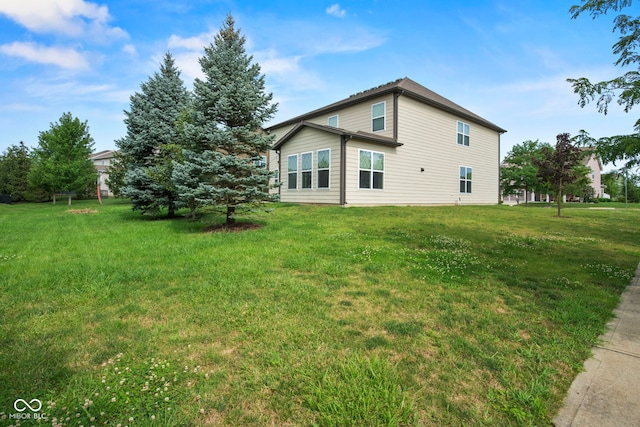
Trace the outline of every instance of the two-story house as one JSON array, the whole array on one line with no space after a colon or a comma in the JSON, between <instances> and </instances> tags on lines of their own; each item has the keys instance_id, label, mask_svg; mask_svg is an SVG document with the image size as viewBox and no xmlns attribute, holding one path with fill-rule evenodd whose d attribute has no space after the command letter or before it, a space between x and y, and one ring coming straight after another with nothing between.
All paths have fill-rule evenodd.
<instances>
[{"instance_id":1,"label":"two-story house","mask_svg":"<svg viewBox=\"0 0 640 427\"><path fill-rule=\"evenodd\" d=\"M500 135L507 131L409 79L405 78L357 94L345 99L270 127L266 131L277 137L269 157L269 168L275 171L281 183L278 190L282 202L333 204L345 206L388 205L497 204L499 200Z\"/></svg>"},{"instance_id":2,"label":"two-story house","mask_svg":"<svg viewBox=\"0 0 640 427\"><path fill-rule=\"evenodd\" d=\"M110 150L104 150L102 151L91 154L90 158L96 168L98 175L98 184L101 195L103 197L113 196L113 194L106 183L106 181L109 177L109 168L113 160L116 151Z\"/></svg>"}]
</instances>

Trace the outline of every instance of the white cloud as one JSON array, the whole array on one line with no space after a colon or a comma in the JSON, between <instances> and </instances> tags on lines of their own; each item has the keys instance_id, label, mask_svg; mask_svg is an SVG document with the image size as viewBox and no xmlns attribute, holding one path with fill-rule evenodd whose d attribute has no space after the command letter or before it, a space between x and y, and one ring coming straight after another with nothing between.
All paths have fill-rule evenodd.
<instances>
[{"instance_id":1,"label":"white cloud","mask_svg":"<svg viewBox=\"0 0 640 427\"><path fill-rule=\"evenodd\" d=\"M204 79L204 75L200 66L199 59L202 55L202 53L198 51L192 51L190 52L172 53L176 66L181 72L181 76L186 85L190 87L195 78ZM162 63L163 59L160 55L155 62L155 68L158 69L158 64Z\"/></svg>"},{"instance_id":2,"label":"white cloud","mask_svg":"<svg viewBox=\"0 0 640 427\"><path fill-rule=\"evenodd\" d=\"M38 104L34 104L16 103L17 104L0 105L0 111L13 112L40 112L46 110L42 105Z\"/></svg>"},{"instance_id":3,"label":"white cloud","mask_svg":"<svg viewBox=\"0 0 640 427\"><path fill-rule=\"evenodd\" d=\"M201 51L213 41L215 34L210 32L208 33L203 33L196 36L186 38L173 34L169 37L168 44L169 49L179 48L196 51Z\"/></svg>"},{"instance_id":4,"label":"white cloud","mask_svg":"<svg viewBox=\"0 0 640 427\"><path fill-rule=\"evenodd\" d=\"M0 1L0 14L4 15L31 31L44 34L51 33L75 37L88 36L103 41L108 41L118 38L128 37L125 31L117 27L110 27L107 22L111 19L107 6L101 5L83 0L28 0L12 1Z\"/></svg>"},{"instance_id":5,"label":"white cloud","mask_svg":"<svg viewBox=\"0 0 640 427\"><path fill-rule=\"evenodd\" d=\"M138 56L137 50L133 44L126 44L122 49L123 52L131 56L136 57Z\"/></svg>"},{"instance_id":6,"label":"white cloud","mask_svg":"<svg viewBox=\"0 0 640 427\"><path fill-rule=\"evenodd\" d=\"M82 54L70 48L54 47L45 47L32 42L14 42L9 44L0 45L0 53L10 56L18 57L35 63L55 65L64 69L77 70L85 70L90 68L89 62Z\"/></svg>"},{"instance_id":7,"label":"white cloud","mask_svg":"<svg viewBox=\"0 0 640 427\"><path fill-rule=\"evenodd\" d=\"M346 10L341 8L339 4L336 3L327 8L326 11L327 14L341 18L345 17L346 15Z\"/></svg>"}]
</instances>

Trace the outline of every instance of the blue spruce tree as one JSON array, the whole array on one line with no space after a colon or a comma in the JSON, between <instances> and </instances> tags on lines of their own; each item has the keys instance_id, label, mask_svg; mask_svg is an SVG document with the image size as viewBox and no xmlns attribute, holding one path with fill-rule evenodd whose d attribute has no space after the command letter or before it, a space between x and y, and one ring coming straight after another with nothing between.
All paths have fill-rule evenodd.
<instances>
[{"instance_id":1,"label":"blue spruce tree","mask_svg":"<svg viewBox=\"0 0 640 427\"><path fill-rule=\"evenodd\" d=\"M252 64L252 57L247 55L244 47L245 39L234 27L234 19L230 15L199 61L206 80L196 79L194 83L194 97L193 110L190 120L184 124L184 135L188 143L182 164L175 164L174 174L182 202L194 209L201 206L214 206L222 209L226 216L226 224L234 223L238 213L267 201L275 201L278 197L269 193L270 172L256 161L272 146L273 138L262 133L262 125L276 114L277 105L272 103L272 94L265 93L265 81L258 64Z\"/></svg>"},{"instance_id":2,"label":"blue spruce tree","mask_svg":"<svg viewBox=\"0 0 640 427\"><path fill-rule=\"evenodd\" d=\"M178 194L173 179L173 162L181 159L183 138L179 124L181 117L190 106L191 97L180 77L180 71L175 67L172 55L167 52L159 71L141 84L141 90L130 97L130 111L125 111L125 123L127 127L127 136L115 142L120 150L120 157L125 169L124 184L120 190L122 195L131 199L134 210L139 210L145 213L156 213L163 208L167 208L169 217L174 217L177 206Z\"/></svg>"}]
</instances>

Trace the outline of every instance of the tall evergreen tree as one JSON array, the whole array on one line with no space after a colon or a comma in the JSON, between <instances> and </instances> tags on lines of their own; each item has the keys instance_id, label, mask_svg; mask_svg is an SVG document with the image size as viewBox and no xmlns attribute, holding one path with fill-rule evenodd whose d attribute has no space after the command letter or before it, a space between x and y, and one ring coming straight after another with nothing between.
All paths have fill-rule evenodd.
<instances>
[{"instance_id":1,"label":"tall evergreen tree","mask_svg":"<svg viewBox=\"0 0 640 427\"><path fill-rule=\"evenodd\" d=\"M134 210L140 210L144 213L155 213L166 206L169 218L175 215L177 195L172 177L174 160L178 160L182 150L182 141L178 127L179 118L189 106L190 95L180 77L180 72L175 66L173 57L167 52L159 71L141 84L141 90L130 97L130 111L125 111L125 123L127 127L127 136L115 142L120 150L120 158L125 170L123 184L120 189L122 195L131 199Z\"/></svg>"},{"instance_id":2,"label":"tall evergreen tree","mask_svg":"<svg viewBox=\"0 0 640 427\"><path fill-rule=\"evenodd\" d=\"M31 156L28 149L22 141L18 145L11 145L0 157L0 194L10 194L13 201L24 201L27 197L28 177L31 166Z\"/></svg>"},{"instance_id":3,"label":"tall evergreen tree","mask_svg":"<svg viewBox=\"0 0 640 427\"><path fill-rule=\"evenodd\" d=\"M69 206L71 202L71 193L84 193L95 184L97 177L97 172L90 158L94 141L89 132L89 128L86 121L82 122L68 113L64 113L58 122L51 124L49 130L40 132L38 139L40 144L34 151L33 163L29 175L29 185L35 189L42 190L53 196L53 203L56 203L56 194L60 192L67 192Z\"/></svg>"},{"instance_id":4,"label":"tall evergreen tree","mask_svg":"<svg viewBox=\"0 0 640 427\"><path fill-rule=\"evenodd\" d=\"M273 117L278 106L272 103L272 94L265 93L265 81L258 64L252 63L253 58L247 55L244 45L246 40L234 27L235 21L228 15L226 21L199 61L205 76L205 80L196 79L194 83L194 101L192 119L183 125L185 136L190 142L189 150L185 150L185 159L181 165L177 165L174 172L183 202L193 207L202 206L215 206L224 209L227 224L234 223L241 208L247 208L263 202L276 200L276 196L268 194L270 172L257 164L256 159L270 148L274 138L264 135L261 131L263 123Z\"/></svg>"}]
</instances>

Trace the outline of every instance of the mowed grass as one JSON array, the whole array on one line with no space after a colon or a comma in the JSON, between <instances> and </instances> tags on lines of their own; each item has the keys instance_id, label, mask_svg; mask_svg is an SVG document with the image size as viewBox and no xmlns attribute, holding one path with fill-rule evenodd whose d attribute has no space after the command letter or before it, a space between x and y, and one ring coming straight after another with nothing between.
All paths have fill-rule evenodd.
<instances>
[{"instance_id":1,"label":"mowed grass","mask_svg":"<svg viewBox=\"0 0 640 427\"><path fill-rule=\"evenodd\" d=\"M207 226L223 218L208 213L197 221L142 218L122 201L110 200L102 206L94 202L74 202L74 206L41 204L0 206L0 425L14 425L15 399L43 401L41 413L54 425L255 426L548 425L560 406L568 388L602 332L640 260L640 209L594 210L565 208L562 218L555 218L555 209L498 206L350 208L280 205L271 213L256 213L249 219L264 226L243 232L205 233Z\"/></svg>"}]
</instances>

